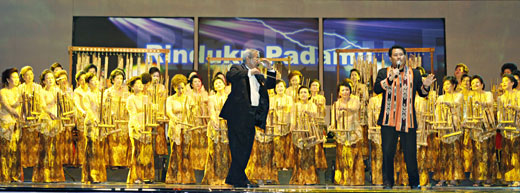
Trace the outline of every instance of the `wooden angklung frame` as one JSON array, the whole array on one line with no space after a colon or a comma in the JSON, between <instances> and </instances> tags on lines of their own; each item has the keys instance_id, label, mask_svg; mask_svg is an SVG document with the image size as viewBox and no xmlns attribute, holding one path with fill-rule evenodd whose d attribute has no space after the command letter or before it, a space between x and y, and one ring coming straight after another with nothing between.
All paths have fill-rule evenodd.
<instances>
[{"instance_id":1,"label":"wooden angklung frame","mask_svg":"<svg viewBox=\"0 0 520 193\"><path fill-rule=\"evenodd\" d=\"M336 71L337 85L340 81L340 66L339 64L342 54L354 54L354 67L361 71L360 72L361 79L363 83L371 82L374 83L377 76L377 70L378 61L381 61L382 67L385 67L384 59L385 53L387 53L389 49L385 48L379 49L336 49L337 64ZM418 66L422 66L422 57L423 53L430 53L430 66L431 72L429 73L434 73L434 69L433 54L436 48L405 48L408 56L408 60L407 64L413 68ZM375 55L381 56L380 60Z\"/></svg>"},{"instance_id":2,"label":"wooden angklung frame","mask_svg":"<svg viewBox=\"0 0 520 193\"><path fill-rule=\"evenodd\" d=\"M141 74L142 63L141 60L145 53L147 55L144 59L145 64L145 68L143 72L147 72L150 67L152 67L152 54L164 54L165 62L165 84L168 89L168 65L170 58L170 49L157 49L135 48L102 47L68 46L69 60L69 67L70 73L68 73L70 82L71 84L73 74L72 71L74 63L73 56L76 55L77 59L75 66L76 72L83 69L85 67L90 64L95 64L98 70L96 75L99 77L103 77L105 81L108 76L109 55L118 55L117 67L125 70L127 80L132 77L134 70L134 65L136 65L137 76ZM103 67L101 64L102 60L104 60ZM103 70L104 74L100 74Z\"/></svg>"}]
</instances>

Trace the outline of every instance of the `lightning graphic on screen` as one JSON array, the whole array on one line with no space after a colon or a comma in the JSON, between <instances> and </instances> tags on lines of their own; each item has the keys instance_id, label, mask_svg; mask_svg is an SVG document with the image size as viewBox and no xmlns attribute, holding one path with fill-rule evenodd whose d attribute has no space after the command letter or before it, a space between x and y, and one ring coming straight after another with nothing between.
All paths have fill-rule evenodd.
<instances>
[{"instance_id":1,"label":"lightning graphic on screen","mask_svg":"<svg viewBox=\"0 0 520 193\"><path fill-rule=\"evenodd\" d=\"M263 21L259 19L251 19L241 18L237 17L236 19L240 21L255 22L262 24L262 25L271 30L281 35L287 39L288 40L304 48L313 48L317 49L317 47L316 46L306 45L290 37L289 36L289 35L267 24Z\"/></svg>"},{"instance_id":2,"label":"lightning graphic on screen","mask_svg":"<svg viewBox=\"0 0 520 193\"><path fill-rule=\"evenodd\" d=\"M303 32L311 32L318 33L318 31L313 29L305 28L290 32L283 32L269 25L263 21L259 19L250 19L237 17L236 19L240 21L255 22L262 24L265 27L281 35L287 39L288 40L302 47L307 48L317 48L316 46L306 45L290 37L289 35L292 35ZM360 49L364 49L364 47L358 45L347 39L347 38L336 33L324 32L324 35L336 37L342 40L348 44L347 46L339 48L333 48L325 50L326 51L332 51L338 49L344 49L354 47Z\"/></svg>"}]
</instances>

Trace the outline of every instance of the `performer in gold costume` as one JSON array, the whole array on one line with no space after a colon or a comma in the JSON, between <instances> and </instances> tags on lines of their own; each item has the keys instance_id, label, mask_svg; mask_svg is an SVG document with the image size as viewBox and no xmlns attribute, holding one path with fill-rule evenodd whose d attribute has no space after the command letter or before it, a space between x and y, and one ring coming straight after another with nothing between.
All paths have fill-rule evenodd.
<instances>
[{"instance_id":1,"label":"performer in gold costume","mask_svg":"<svg viewBox=\"0 0 520 193\"><path fill-rule=\"evenodd\" d=\"M444 95L438 97L435 112L436 129L438 130L439 136L439 140L441 140L437 167L437 171L440 174L439 179L440 180L438 185L443 185L444 182L448 181L450 186L453 185L457 185L457 181L465 179L463 164L462 140L463 136L461 125L461 108L463 97L463 95L454 91L457 85L456 79L452 76L444 77L443 85Z\"/></svg>"},{"instance_id":2,"label":"performer in gold costume","mask_svg":"<svg viewBox=\"0 0 520 193\"><path fill-rule=\"evenodd\" d=\"M326 132L326 128L325 119L326 113L325 111L326 101L325 97L321 94L320 95L321 89L321 85L318 79L314 79L310 81L310 86L309 88L311 93L311 97L310 101L314 103L316 105L318 113L316 118L319 128L321 128L320 132L324 133ZM327 165L325 153L323 145L323 143L318 143L316 149L316 160L317 168L320 169L325 169L328 167Z\"/></svg>"},{"instance_id":3,"label":"performer in gold costume","mask_svg":"<svg viewBox=\"0 0 520 193\"><path fill-rule=\"evenodd\" d=\"M332 105L331 124L328 130L335 133L336 137L336 169L334 179L334 183L340 185L364 185L365 177L364 171L365 167L362 155L362 129L360 123L360 119L359 115L360 105L359 97L355 95L351 95L351 86L346 82L342 82L338 87L338 93L339 99Z\"/></svg>"},{"instance_id":4,"label":"performer in gold costume","mask_svg":"<svg viewBox=\"0 0 520 193\"><path fill-rule=\"evenodd\" d=\"M362 128L363 132L362 151L363 158L364 160L368 159L369 152L368 151L369 147L368 146L368 138L367 113L367 109L369 97L368 88L366 84L363 84L359 70L353 68L350 72L350 78L352 81L352 92L351 94L359 97L360 103L360 111L359 109L360 124Z\"/></svg>"},{"instance_id":5,"label":"performer in gold costume","mask_svg":"<svg viewBox=\"0 0 520 193\"><path fill-rule=\"evenodd\" d=\"M20 183L23 182L23 173L21 161L21 153L19 145L22 133L21 128L21 99L20 92L18 87L19 83L19 79L18 70L15 68L9 68L2 72L2 83L3 87L0 91L0 171L0 182L16 182Z\"/></svg>"},{"instance_id":6,"label":"performer in gold costume","mask_svg":"<svg viewBox=\"0 0 520 193\"><path fill-rule=\"evenodd\" d=\"M428 105L428 99L423 97L416 97L415 103L417 126L416 130L417 134L417 154L419 177L419 185L426 186L429 182L429 172L428 167L427 156L429 145L427 142L429 131L427 130L426 119L427 119L426 115L428 112L427 103ZM405 167L404 161L403 159L403 163L402 167ZM403 174L407 173L404 170Z\"/></svg>"},{"instance_id":7,"label":"performer in gold costume","mask_svg":"<svg viewBox=\"0 0 520 193\"><path fill-rule=\"evenodd\" d=\"M22 84L19 87L20 92L25 99L25 107L23 107L25 111L25 123L22 124L23 130L21 138L20 146L22 161L22 167L26 168L29 167L34 167L36 164L38 159L39 142L40 138L38 134L38 129L40 128L40 124L38 123L37 119L32 120L28 120L29 117L35 118L40 110L39 105L39 95L42 91L41 85L34 83L34 74L32 66L24 66L20 72Z\"/></svg>"},{"instance_id":8,"label":"performer in gold costume","mask_svg":"<svg viewBox=\"0 0 520 193\"><path fill-rule=\"evenodd\" d=\"M138 184L146 182L153 182L155 177L154 158L154 151L152 145L153 136L151 130L147 126L146 113L150 113L149 108L154 109L150 99L146 94L140 77L136 76L129 80L128 84L132 95L128 96L126 107L129 114L129 124L128 122L129 135L132 147L132 152L130 160L130 169L128 174L127 183L133 183Z\"/></svg>"},{"instance_id":9,"label":"performer in gold costume","mask_svg":"<svg viewBox=\"0 0 520 193\"><path fill-rule=\"evenodd\" d=\"M64 70L59 70L54 73L56 78L56 82L60 92L58 94L59 99L60 103L58 104L60 109L57 116L61 117L61 126L64 127L63 132L58 136L59 152L61 158L64 165L78 165L79 163L75 162L74 155L74 151L75 147L74 144L72 131L75 125L74 120L74 112L73 91L69 84L68 79L67 72Z\"/></svg>"},{"instance_id":10,"label":"performer in gold costume","mask_svg":"<svg viewBox=\"0 0 520 193\"><path fill-rule=\"evenodd\" d=\"M463 147L464 172L471 172L472 167L473 163L472 164L473 158L473 142L470 138L470 134L471 132L467 129L465 129L462 143ZM462 116L462 120L466 119L468 113L464 110L467 105L464 104L468 104L469 100L471 87L470 86L470 81L471 77L467 74L463 74L461 78L461 82L459 82L455 91L463 95L463 99L461 107Z\"/></svg>"},{"instance_id":11,"label":"performer in gold costume","mask_svg":"<svg viewBox=\"0 0 520 193\"><path fill-rule=\"evenodd\" d=\"M191 99L187 96L186 87L187 80L185 76L181 74L176 74L171 81L171 90L175 90L175 94L167 98L167 112L169 119L168 137L170 141L170 154L165 183L186 184L191 184L196 182L194 171L190 162L190 144L192 140L192 132L188 131L194 126L187 121L191 115L191 109L193 105Z\"/></svg>"},{"instance_id":12,"label":"performer in gold costume","mask_svg":"<svg viewBox=\"0 0 520 193\"><path fill-rule=\"evenodd\" d=\"M431 167L431 163L428 162L429 156L429 149L433 146L429 143L428 138L432 132L430 121L431 121L433 108L433 100L436 96L435 95L435 91L432 89L427 97L416 97L415 103L417 126L416 130L417 136L417 157L418 161L419 181L419 185L423 186L427 186L430 182L429 181L429 174ZM416 67L418 68L424 80L427 75L425 69L421 67ZM405 167L405 164L402 165Z\"/></svg>"},{"instance_id":13,"label":"performer in gold costume","mask_svg":"<svg viewBox=\"0 0 520 193\"><path fill-rule=\"evenodd\" d=\"M267 123L271 123L272 128L267 129L273 129L274 137L274 162L277 168L285 170L293 166L294 162L292 141L290 133L290 114L293 103L292 97L286 94L285 95L286 83L282 80L277 80L275 88L275 95L270 97L270 111L267 118L268 119Z\"/></svg>"},{"instance_id":14,"label":"performer in gold costume","mask_svg":"<svg viewBox=\"0 0 520 193\"><path fill-rule=\"evenodd\" d=\"M85 157L85 146L84 123L86 115L86 105L82 102L85 95L89 90L88 85L85 80L86 72L84 71L80 71L75 75L76 83L76 88L74 91L74 102L76 109L76 113L75 117L76 123L76 135L74 139L76 146L76 155L74 159L76 163L80 164L84 163Z\"/></svg>"},{"instance_id":15,"label":"performer in gold costume","mask_svg":"<svg viewBox=\"0 0 520 193\"><path fill-rule=\"evenodd\" d=\"M204 176L201 184L218 185L225 185L225 180L230 166L231 160L229 146L229 142L227 136L227 122L218 116L227 98L225 81L219 77L213 78L213 87L215 94L211 95L208 100L208 103L210 119L207 130L208 140L208 155L206 161Z\"/></svg>"},{"instance_id":16,"label":"performer in gold costume","mask_svg":"<svg viewBox=\"0 0 520 193\"><path fill-rule=\"evenodd\" d=\"M382 99L382 94L380 94L370 98L368 107L367 111L368 115L368 127L369 125L368 135L371 145L371 168L372 184L377 185L383 185L382 172L382 154L380 126L376 124L380 112Z\"/></svg>"},{"instance_id":17,"label":"performer in gold costume","mask_svg":"<svg viewBox=\"0 0 520 193\"><path fill-rule=\"evenodd\" d=\"M105 102L105 107L110 107L110 116L115 127L110 130L118 131L107 136L107 143L108 165L114 167L128 167L131 154L131 148L128 130L128 112L126 108L127 99L129 95L128 87L124 86L123 82L125 78L125 74L122 69L117 68L110 73L109 79L112 85L111 87L106 90L104 94Z\"/></svg>"},{"instance_id":18,"label":"performer in gold costume","mask_svg":"<svg viewBox=\"0 0 520 193\"><path fill-rule=\"evenodd\" d=\"M32 182L64 182L65 179L62 161L63 160L58 158L57 136L61 131L60 121L57 116L57 95L59 90L55 85L55 78L53 72L47 69L41 73L40 79L43 89L40 94L39 98L41 98L41 107L42 111L39 118L42 124L40 130L40 148L38 152L38 161L33 170Z\"/></svg>"},{"instance_id":19,"label":"performer in gold costume","mask_svg":"<svg viewBox=\"0 0 520 193\"><path fill-rule=\"evenodd\" d=\"M277 160L275 157L277 152L281 159L285 158L285 153L291 154L291 148L285 150L286 146L293 145L289 142L279 140L278 148L279 147L284 149L276 149L275 138L280 136L282 140L291 139L289 134L284 134L290 129L286 126L278 124L285 120L285 123L289 121L288 117L277 117L277 115L283 116L291 106L285 106L286 104L276 104L275 99L282 89L285 89L285 84L277 81L281 86L276 85L274 90L268 90L270 104L269 102L270 109L266 119L266 129L262 131L259 127L255 127L255 137L249 161L246 167L245 172L251 183L258 184L279 184L278 178L277 161L283 161L279 164L284 164L285 161L290 161L293 159ZM284 100L283 96L287 95L281 95L276 102L280 102ZM274 106L279 105L278 108ZM292 100L286 102L292 102Z\"/></svg>"},{"instance_id":20,"label":"performer in gold costume","mask_svg":"<svg viewBox=\"0 0 520 193\"><path fill-rule=\"evenodd\" d=\"M474 186L480 186L482 182L486 185L490 185L495 176L496 166L496 159L494 146L496 130L494 130L496 126L493 108L493 96L491 92L484 91L485 85L482 77L478 75L474 75L471 79L471 90L469 99L465 105L466 116L463 122L463 126L469 129L469 134L473 145L471 151L472 151L471 178L474 182Z\"/></svg>"},{"instance_id":21,"label":"performer in gold costume","mask_svg":"<svg viewBox=\"0 0 520 193\"><path fill-rule=\"evenodd\" d=\"M288 75L289 82L289 86L285 91L288 96L292 97L293 101L297 101L299 100L298 95L299 94L298 91L301 85L301 83L303 76L300 71L296 70L292 70Z\"/></svg>"},{"instance_id":22,"label":"performer in gold costume","mask_svg":"<svg viewBox=\"0 0 520 193\"><path fill-rule=\"evenodd\" d=\"M98 183L105 182L107 178L106 169L105 151L106 135L105 128L97 127L101 123L102 93L99 89L99 84L97 76L92 73L87 73L85 76L85 81L89 87L89 91L85 93L83 99L86 115L84 125L85 147L85 159L82 165L82 183Z\"/></svg>"},{"instance_id":23,"label":"performer in gold costume","mask_svg":"<svg viewBox=\"0 0 520 193\"><path fill-rule=\"evenodd\" d=\"M515 117L518 110L519 102L518 93L512 89L517 88L518 83L512 74L504 74L502 79L501 86L504 92L499 98L497 106L498 129L502 129L503 141L503 149L500 156L500 172L503 177L503 180L513 186L520 186L520 162L518 158L520 152L518 148L520 140L518 138L519 134L514 130L517 130L515 121L517 118Z\"/></svg>"},{"instance_id":24,"label":"performer in gold costume","mask_svg":"<svg viewBox=\"0 0 520 193\"><path fill-rule=\"evenodd\" d=\"M290 184L304 185L311 184L318 184L319 182L316 164L316 149L318 143L323 142L324 138L323 133L316 133L319 129L316 120L318 112L315 104L309 101L310 97L310 93L309 88L305 86L301 86L298 90L298 96L299 100L295 102L291 111L291 129L294 148L294 152L295 162L291 179Z\"/></svg>"},{"instance_id":25,"label":"performer in gold costume","mask_svg":"<svg viewBox=\"0 0 520 193\"><path fill-rule=\"evenodd\" d=\"M190 87L192 91L189 96L194 103L192 110L192 117L190 121L194 126L197 126L197 129L192 130L192 136L190 152L190 162L194 170L204 170L205 161L207 156L207 148L208 146L207 135L208 109L208 93L202 86L202 82L199 76L195 74L190 80Z\"/></svg>"},{"instance_id":26,"label":"performer in gold costume","mask_svg":"<svg viewBox=\"0 0 520 193\"><path fill-rule=\"evenodd\" d=\"M152 85L148 88L148 92L152 97L156 97L153 100L154 104L158 105L158 112L165 112L165 106L167 95L165 87L161 82L161 77L159 68L155 67L151 67L149 70L149 74L151 75L152 79ZM165 124L163 121L156 129L157 133L155 137L155 151L157 155L168 155L168 148L166 139Z\"/></svg>"}]
</instances>

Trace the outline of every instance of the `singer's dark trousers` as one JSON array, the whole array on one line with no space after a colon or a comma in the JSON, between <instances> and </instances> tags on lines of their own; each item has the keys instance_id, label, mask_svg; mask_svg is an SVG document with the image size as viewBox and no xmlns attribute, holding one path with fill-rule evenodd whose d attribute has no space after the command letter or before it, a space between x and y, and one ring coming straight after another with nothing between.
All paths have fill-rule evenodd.
<instances>
[{"instance_id":1,"label":"singer's dark trousers","mask_svg":"<svg viewBox=\"0 0 520 193\"><path fill-rule=\"evenodd\" d=\"M396 153L397 141L399 137L400 139L401 150L403 151L404 157L406 164L407 171L409 178L409 182L410 186L419 186L419 178L417 162L417 150L416 133L416 129L409 129L408 133L404 132L398 132L395 127L382 126L381 129L382 144L383 162L382 168L383 178L383 184L393 186L394 184L394 158Z\"/></svg>"},{"instance_id":2,"label":"singer's dark trousers","mask_svg":"<svg viewBox=\"0 0 520 193\"><path fill-rule=\"evenodd\" d=\"M232 185L243 186L250 183L245 173L245 170L251 154L252 148L254 142L255 132L255 119L254 119L257 107L252 107L248 113L248 116L239 116L245 119L227 119L228 127L228 137L231 155L231 165L226 179L226 183Z\"/></svg>"}]
</instances>

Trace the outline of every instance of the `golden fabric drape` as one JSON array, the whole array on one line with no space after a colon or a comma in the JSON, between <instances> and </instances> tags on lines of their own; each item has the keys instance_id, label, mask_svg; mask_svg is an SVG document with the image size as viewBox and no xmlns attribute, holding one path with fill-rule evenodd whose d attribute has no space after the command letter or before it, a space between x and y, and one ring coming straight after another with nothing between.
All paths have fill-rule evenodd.
<instances>
[{"instance_id":1,"label":"golden fabric drape","mask_svg":"<svg viewBox=\"0 0 520 193\"><path fill-rule=\"evenodd\" d=\"M347 145L340 143L336 143L336 168L334 178L334 183L340 185L355 185L357 186L364 185L365 179L365 171L364 173L365 166L363 162L362 155L362 148L360 144Z\"/></svg>"}]
</instances>

